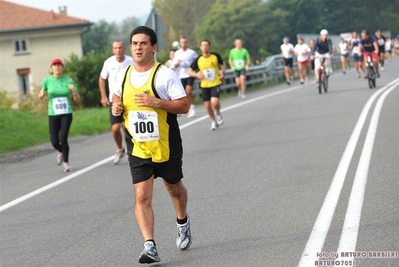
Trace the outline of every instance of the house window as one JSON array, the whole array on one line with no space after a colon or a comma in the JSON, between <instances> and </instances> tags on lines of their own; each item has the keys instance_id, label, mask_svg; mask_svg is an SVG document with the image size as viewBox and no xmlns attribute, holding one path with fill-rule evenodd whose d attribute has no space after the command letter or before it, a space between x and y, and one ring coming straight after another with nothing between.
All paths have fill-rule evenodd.
<instances>
[{"instance_id":1,"label":"house window","mask_svg":"<svg viewBox=\"0 0 399 267\"><path fill-rule=\"evenodd\" d=\"M14 50L15 54L19 54L28 53L28 43L26 39L15 39L14 42Z\"/></svg>"},{"instance_id":2,"label":"house window","mask_svg":"<svg viewBox=\"0 0 399 267\"><path fill-rule=\"evenodd\" d=\"M30 69L28 68L25 68L21 69L17 69L17 71L19 90L20 94L25 95L26 95L30 93L30 86L29 79Z\"/></svg>"}]
</instances>

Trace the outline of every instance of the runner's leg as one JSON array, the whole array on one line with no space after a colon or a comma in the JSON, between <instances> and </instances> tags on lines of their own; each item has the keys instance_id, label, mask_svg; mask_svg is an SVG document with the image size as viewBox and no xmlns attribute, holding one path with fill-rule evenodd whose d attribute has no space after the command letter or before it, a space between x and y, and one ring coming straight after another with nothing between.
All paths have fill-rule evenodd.
<instances>
[{"instance_id":1,"label":"runner's leg","mask_svg":"<svg viewBox=\"0 0 399 267\"><path fill-rule=\"evenodd\" d=\"M145 241L150 240L154 240L154 214L152 206L154 175L151 178L145 181L134 184L135 198L136 203L135 204L135 217L142 234Z\"/></svg>"},{"instance_id":2,"label":"runner's leg","mask_svg":"<svg viewBox=\"0 0 399 267\"><path fill-rule=\"evenodd\" d=\"M182 181L180 181L176 184L170 184L164 180L164 183L166 188L169 193L172 200L174 204L177 216L177 218L181 220L185 219L186 215L188 196L186 187L183 185Z\"/></svg>"},{"instance_id":3,"label":"runner's leg","mask_svg":"<svg viewBox=\"0 0 399 267\"><path fill-rule=\"evenodd\" d=\"M239 79L240 81L241 88L241 92L244 96L245 95L246 89L246 76L244 75L240 75Z\"/></svg>"},{"instance_id":4,"label":"runner's leg","mask_svg":"<svg viewBox=\"0 0 399 267\"><path fill-rule=\"evenodd\" d=\"M205 100L204 105L210 118L212 122L216 122L215 121L214 111L212 106L211 101L206 101Z\"/></svg>"},{"instance_id":5,"label":"runner's leg","mask_svg":"<svg viewBox=\"0 0 399 267\"><path fill-rule=\"evenodd\" d=\"M119 123L114 123L112 126L112 131L113 137L117 146L117 147L120 151L123 147L122 144L123 140L121 130L120 132L121 124Z\"/></svg>"},{"instance_id":6,"label":"runner's leg","mask_svg":"<svg viewBox=\"0 0 399 267\"><path fill-rule=\"evenodd\" d=\"M64 162L68 163L69 157L69 151L68 136L70 127L73 119L72 114L66 114L61 116L61 138L62 150L63 158Z\"/></svg>"},{"instance_id":7,"label":"runner's leg","mask_svg":"<svg viewBox=\"0 0 399 267\"><path fill-rule=\"evenodd\" d=\"M59 140L59 132L61 128L61 123L60 116L49 116L49 122L50 140L52 145L58 152L62 153L62 147Z\"/></svg>"}]
</instances>

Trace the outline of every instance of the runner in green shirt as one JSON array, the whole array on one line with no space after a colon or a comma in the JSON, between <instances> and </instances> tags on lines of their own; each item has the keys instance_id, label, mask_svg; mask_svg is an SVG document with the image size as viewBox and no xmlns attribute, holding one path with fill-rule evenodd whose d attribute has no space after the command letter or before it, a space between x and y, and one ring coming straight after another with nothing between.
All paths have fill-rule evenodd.
<instances>
[{"instance_id":1,"label":"runner in green shirt","mask_svg":"<svg viewBox=\"0 0 399 267\"><path fill-rule=\"evenodd\" d=\"M47 93L48 99L48 104L49 126L51 143L58 152L57 157L57 164L60 165L63 161L64 171L67 172L73 171L68 162L69 150L68 139L68 135L72 119L71 96L75 102L80 102L79 96L76 90L77 86L73 80L63 74L64 66L62 60L58 59L54 59L51 63L51 69L52 75L44 79L41 90L38 96L42 100ZM60 132L61 134L61 141L60 138Z\"/></svg>"},{"instance_id":2,"label":"runner in green shirt","mask_svg":"<svg viewBox=\"0 0 399 267\"><path fill-rule=\"evenodd\" d=\"M245 99L246 81L246 72L249 71L250 59L250 55L246 48L242 48L242 42L240 39L236 39L234 43L236 47L230 50L229 59L230 68L235 72L235 81L239 91L238 94L242 99Z\"/></svg>"}]
</instances>

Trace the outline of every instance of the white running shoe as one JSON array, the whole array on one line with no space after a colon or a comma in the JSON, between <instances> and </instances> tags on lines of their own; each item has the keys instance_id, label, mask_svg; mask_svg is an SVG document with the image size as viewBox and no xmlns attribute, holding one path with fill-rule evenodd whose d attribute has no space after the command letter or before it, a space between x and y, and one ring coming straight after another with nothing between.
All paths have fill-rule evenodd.
<instances>
[{"instance_id":1,"label":"white running shoe","mask_svg":"<svg viewBox=\"0 0 399 267\"><path fill-rule=\"evenodd\" d=\"M241 100L242 98L243 100L247 98L246 97L245 94L242 94L241 96Z\"/></svg>"},{"instance_id":2,"label":"white running shoe","mask_svg":"<svg viewBox=\"0 0 399 267\"><path fill-rule=\"evenodd\" d=\"M184 224L177 224L178 229L177 234L176 242L177 248L181 250L185 250L189 248L191 246L192 240L190 222L190 218L188 214L187 215L187 222Z\"/></svg>"},{"instance_id":3,"label":"white running shoe","mask_svg":"<svg viewBox=\"0 0 399 267\"><path fill-rule=\"evenodd\" d=\"M144 248L139 258L139 263L143 263L148 264L156 262L160 262L160 258L154 242L150 241L146 241L144 245Z\"/></svg>"},{"instance_id":4,"label":"white running shoe","mask_svg":"<svg viewBox=\"0 0 399 267\"><path fill-rule=\"evenodd\" d=\"M242 93L240 89L238 91L238 97L242 97Z\"/></svg>"},{"instance_id":5,"label":"white running shoe","mask_svg":"<svg viewBox=\"0 0 399 267\"><path fill-rule=\"evenodd\" d=\"M218 126L221 125L223 125L223 121L224 122L221 114L217 114L219 115L215 115L216 121Z\"/></svg>"},{"instance_id":6,"label":"white running shoe","mask_svg":"<svg viewBox=\"0 0 399 267\"><path fill-rule=\"evenodd\" d=\"M381 71L384 71L384 67L382 65L381 67Z\"/></svg>"},{"instance_id":7,"label":"white running shoe","mask_svg":"<svg viewBox=\"0 0 399 267\"><path fill-rule=\"evenodd\" d=\"M212 122L211 125L211 126L210 130L213 131L217 129L218 128L218 124L216 122Z\"/></svg>"},{"instance_id":8,"label":"white running shoe","mask_svg":"<svg viewBox=\"0 0 399 267\"><path fill-rule=\"evenodd\" d=\"M125 153L125 149L123 147L121 150L117 150L115 155L114 162L115 165L119 163L123 157Z\"/></svg>"},{"instance_id":9,"label":"white running shoe","mask_svg":"<svg viewBox=\"0 0 399 267\"><path fill-rule=\"evenodd\" d=\"M188 118L193 118L196 114L196 112L194 107L191 107L188 113Z\"/></svg>"},{"instance_id":10,"label":"white running shoe","mask_svg":"<svg viewBox=\"0 0 399 267\"><path fill-rule=\"evenodd\" d=\"M71 172L72 171L72 167L67 163L69 162L65 162L63 163L64 171L65 172Z\"/></svg>"},{"instance_id":11,"label":"white running shoe","mask_svg":"<svg viewBox=\"0 0 399 267\"><path fill-rule=\"evenodd\" d=\"M58 152L57 155L56 159L57 165L61 165L63 161L62 153Z\"/></svg>"}]
</instances>

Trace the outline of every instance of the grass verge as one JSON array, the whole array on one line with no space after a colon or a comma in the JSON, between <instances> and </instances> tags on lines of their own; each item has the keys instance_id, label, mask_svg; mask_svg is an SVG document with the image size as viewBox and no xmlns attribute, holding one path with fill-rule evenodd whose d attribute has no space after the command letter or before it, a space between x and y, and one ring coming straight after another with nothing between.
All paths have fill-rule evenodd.
<instances>
[{"instance_id":1,"label":"grass verge","mask_svg":"<svg viewBox=\"0 0 399 267\"><path fill-rule=\"evenodd\" d=\"M18 150L40 144L50 142L49 137L48 115L44 114L32 113L25 111L9 109L1 109L0 124L0 134L1 138L0 147L0 154ZM71 127L69 136L92 135L102 133L110 130L109 117L109 109L105 108L94 108L92 109L83 109L74 111L73 116L73 121Z\"/></svg>"}]
</instances>

